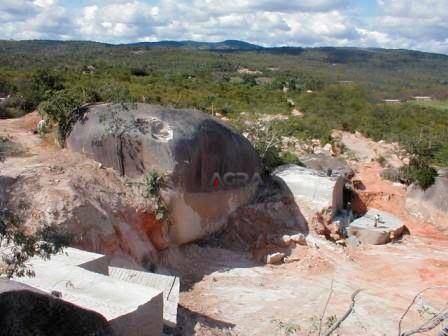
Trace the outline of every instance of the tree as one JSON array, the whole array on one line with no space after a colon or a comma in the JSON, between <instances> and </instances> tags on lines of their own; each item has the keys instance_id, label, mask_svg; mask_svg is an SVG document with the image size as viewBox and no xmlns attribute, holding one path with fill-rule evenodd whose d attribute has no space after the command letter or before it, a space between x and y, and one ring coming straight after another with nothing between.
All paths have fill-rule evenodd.
<instances>
[{"instance_id":1,"label":"tree","mask_svg":"<svg viewBox=\"0 0 448 336\"><path fill-rule=\"evenodd\" d=\"M34 234L26 234L21 222L19 218L12 212L8 209L0 209L0 255L3 262L0 266L0 277L13 278L11 277L33 276L34 272L27 264L30 258L35 257L40 257L48 260L51 256L60 252L69 245L72 239L71 235L66 232L57 226L41 223L41 228L37 230Z\"/></svg>"}]
</instances>

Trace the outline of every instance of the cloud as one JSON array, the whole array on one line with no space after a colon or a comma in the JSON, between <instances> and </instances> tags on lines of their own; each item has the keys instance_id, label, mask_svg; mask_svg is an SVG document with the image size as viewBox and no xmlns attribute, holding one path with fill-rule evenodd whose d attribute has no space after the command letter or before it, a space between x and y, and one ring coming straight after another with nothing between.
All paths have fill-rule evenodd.
<instances>
[{"instance_id":1,"label":"cloud","mask_svg":"<svg viewBox=\"0 0 448 336\"><path fill-rule=\"evenodd\" d=\"M378 6L380 10L380 14L376 17L373 24L377 33L388 37L388 43L382 45L390 47L410 48L448 53L447 41L448 37L448 0L378 0Z\"/></svg>"},{"instance_id":2,"label":"cloud","mask_svg":"<svg viewBox=\"0 0 448 336\"><path fill-rule=\"evenodd\" d=\"M410 48L448 53L448 0L376 0L376 16L358 17L363 8L360 1L346 0L303 0L299 1L271 0L242 0L229 2L220 0L159 0L148 2L148 0L85 0L82 5L70 3L70 8L56 0L2 0L0 4L0 22L3 28L0 32L0 38L24 39L29 38L84 39L116 43L170 39L178 40L189 39L207 41L217 41L227 39L239 39L268 46L290 45L311 46L325 45L400 48Z\"/></svg>"},{"instance_id":3,"label":"cloud","mask_svg":"<svg viewBox=\"0 0 448 336\"><path fill-rule=\"evenodd\" d=\"M134 1L133 2L115 3L104 5L105 6L92 5L82 8L81 13L75 21L78 33L85 38L100 41L118 41L123 42L131 40L144 38L151 34L154 28L161 23L159 15L159 10L157 6L151 6L142 2Z\"/></svg>"},{"instance_id":4,"label":"cloud","mask_svg":"<svg viewBox=\"0 0 448 336\"><path fill-rule=\"evenodd\" d=\"M56 0L14 1L7 0L0 3L0 22L2 22L3 29L0 32L0 38L29 39L62 38L67 39L72 37L71 33L73 30L73 23L65 8L59 5Z\"/></svg>"}]
</instances>

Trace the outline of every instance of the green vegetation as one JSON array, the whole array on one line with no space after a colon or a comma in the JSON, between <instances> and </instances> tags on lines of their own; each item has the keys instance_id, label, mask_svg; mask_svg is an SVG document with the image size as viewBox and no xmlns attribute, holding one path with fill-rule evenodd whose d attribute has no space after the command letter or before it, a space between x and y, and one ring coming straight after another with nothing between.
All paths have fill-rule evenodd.
<instances>
[{"instance_id":1,"label":"green vegetation","mask_svg":"<svg viewBox=\"0 0 448 336\"><path fill-rule=\"evenodd\" d=\"M391 168L387 168L381 172L382 178L395 182L399 182L408 184L417 183L421 188L426 189L434 183L437 176L437 171L430 165L433 160L433 152L429 146L419 141L419 142L409 144L406 151L411 155L409 164L404 166L399 169Z\"/></svg>"},{"instance_id":2,"label":"green vegetation","mask_svg":"<svg viewBox=\"0 0 448 336\"><path fill-rule=\"evenodd\" d=\"M164 180L162 176L156 171L150 171L145 177L145 196L153 201L155 207L154 212L158 221L162 221L167 220L167 207L160 194L160 189L162 184Z\"/></svg>"},{"instance_id":3,"label":"green vegetation","mask_svg":"<svg viewBox=\"0 0 448 336\"><path fill-rule=\"evenodd\" d=\"M34 272L27 264L28 260L33 257L39 257L48 260L51 256L60 252L72 242L72 236L59 227L41 223L41 227L33 234L25 234L23 228L20 218L7 209L0 209L0 241L2 245L1 259L3 263L0 267L0 277L11 278L15 276L21 277L26 275L33 276ZM11 246L10 250L5 246Z\"/></svg>"},{"instance_id":4,"label":"green vegetation","mask_svg":"<svg viewBox=\"0 0 448 336\"><path fill-rule=\"evenodd\" d=\"M447 112L448 112L448 100L432 100L430 101L418 101L412 102L416 105L431 108L441 110Z\"/></svg>"},{"instance_id":5,"label":"green vegetation","mask_svg":"<svg viewBox=\"0 0 448 336\"><path fill-rule=\"evenodd\" d=\"M224 115L235 124L243 114L256 118L261 115L286 115L290 119L274 122L279 136L293 136L303 139L319 138L324 143L331 142L331 129L359 131L376 140L397 141L406 146L418 142L432 154L424 158L430 165L448 166L448 120L444 103L448 95L448 56L401 50L338 48L317 48L313 49L291 48L264 49L232 40L224 45L207 45L192 43L141 44L116 46L90 42L27 41L22 42L0 41L0 95L12 95L0 107L0 117L12 117L21 115L38 107L50 124L58 125L61 141L69 129L76 107L89 102L123 102L135 101L199 109L207 113ZM279 152L278 146L272 146L264 155L267 168L271 168L281 162L296 161L292 155ZM423 104L412 102L389 106L381 101L385 98L407 99L417 95L430 95L440 100ZM303 118L291 117L291 110L295 107L305 114ZM244 68L260 72L240 71Z\"/></svg>"},{"instance_id":6,"label":"green vegetation","mask_svg":"<svg viewBox=\"0 0 448 336\"><path fill-rule=\"evenodd\" d=\"M414 143L410 144L407 149L411 156L409 165L401 167L400 171L402 176L402 180L407 184L416 183L425 190L434 183L437 176L437 172L434 168L430 166L434 153L428 145L421 141Z\"/></svg>"}]
</instances>

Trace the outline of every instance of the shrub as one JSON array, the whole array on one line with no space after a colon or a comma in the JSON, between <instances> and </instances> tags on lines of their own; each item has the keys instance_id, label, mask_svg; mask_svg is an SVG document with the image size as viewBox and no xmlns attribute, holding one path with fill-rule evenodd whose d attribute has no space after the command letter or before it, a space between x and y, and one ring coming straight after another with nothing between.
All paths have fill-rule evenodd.
<instances>
[{"instance_id":1,"label":"shrub","mask_svg":"<svg viewBox=\"0 0 448 336\"><path fill-rule=\"evenodd\" d=\"M64 90L53 93L47 100L46 100L39 105L39 112L45 119L51 123L58 124L64 123L66 119L69 114L73 109L81 104L80 98L76 96L71 92Z\"/></svg>"},{"instance_id":2,"label":"shrub","mask_svg":"<svg viewBox=\"0 0 448 336\"><path fill-rule=\"evenodd\" d=\"M434 155L431 143L419 140L420 141L411 141L407 145L407 151L411 154L410 163L400 169L403 179L406 184L416 183L424 190L430 187L434 183L437 176L437 170L430 165L433 160Z\"/></svg>"},{"instance_id":3,"label":"shrub","mask_svg":"<svg viewBox=\"0 0 448 336\"><path fill-rule=\"evenodd\" d=\"M61 78L57 75L47 70L37 70L32 76L30 80L25 80L21 81L18 85L18 91L20 92L20 96L22 100L20 108L27 112L34 110L40 103L48 98L56 91L62 90L64 87Z\"/></svg>"},{"instance_id":4,"label":"shrub","mask_svg":"<svg viewBox=\"0 0 448 336\"><path fill-rule=\"evenodd\" d=\"M296 155L290 152L283 152L282 154L281 152L280 158L282 162L281 165L286 164L294 164L300 166L304 166L304 165Z\"/></svg>"},{"instance_id":5,"label":"shrub","mask_svg":"<svg viewBox=\"0 0 448 336\"><path fill-rule=\"evenodd\" d=\"M406 184L416 183L424 190L430 187L434 183L437 176L437 170L430 166L424 161L418 160L420 159L412 158L410 164L401 168L401 172L403 179Z\"/></svg>"},{"instance_id":6,"label":"shrub","mask_svg":"<svg viewBox=\"0 0 448 336\"><path fill-rule=\"evenodd\" d=\"M73 122L72 114L82 103L81 98L66 90L57 91L46 100L39 105L39 113L51 124L58 126L58 140L61 146L63 146L67 134L69 133L71 125Z\"/></svg>"},{"instance_id":7,"label":"shrub","mask_svg":"<svg viewBox=\"0 0 448 336\"><path fill-rule=\"evenodd\" d=\"M167 207L160 194L160 189L165 179L156 171L150 171L145 177L145 196L153 201L154 205L155 216L157 220L162 221L167 220Z\"/></svg>"}]
</instances>

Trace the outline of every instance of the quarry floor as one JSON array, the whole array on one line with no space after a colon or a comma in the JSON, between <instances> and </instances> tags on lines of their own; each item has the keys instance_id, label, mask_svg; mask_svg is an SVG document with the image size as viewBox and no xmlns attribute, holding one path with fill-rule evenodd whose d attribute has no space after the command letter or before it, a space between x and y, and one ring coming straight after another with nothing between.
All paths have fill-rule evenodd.
<instances>
[{"instance_id":1,"label":"quarry floor","mask_svg":"<svg viewBox=\"0 0 448 336\"><path fill-rule=\"evenodd\" d=\"M325 320L332 315L341 316L349 306L351 293L359 287L363 291L358 295L354 312L343 324L336 334L341 335L398 335L398 320L417 292L427 287L448 285L448 238L431 225L412 218L404 208L405 188L380 179L381 167L375 163L354 163L358 178L363 182L365 188L362 192L366 205L390 212L404 221L411 233L396 243L380 246L343 247L317 238L309 247L299 246L292 251L296 261L276 266L255 264L245 255L222 249L192 244L183 249L185 259L182 275L183 290L180 295L179 327L170 334L182 335L316 335L317 321L325 305L332 281L334 290L329 303ZM18 163L34 162L36 156L56 150L53 145L40 142L29 129L38 119L35 114L16 120L0 121L0 135L8 134L31 151L33 156L14 159ZM435 289L427 292L424 302L436 309L448 303L448 289ZM415 325L427 317L424 312L413 309L404 323L405 330ZM434 331L426 335L436 335Z\"/></svg>"},{"instance_id":2,"label":"quarry floor","mask_svg":"<svg viewBox=\"0 0 448 336\"><path fill-rule=\"evenodd\" d=\"M299 246L292 252L296 261L276 266L251 264L244 256L228 251L197 246L194 253L188 254L192 271L193 285L181 293L181 312L185 317L177 335L317 335L318 320L323 310L333 281L333 291L324 320L334 315L340 317L349 307L351 294L357 289L363 289L357 298L354 312L335 334L342 335L397 335L400 318L417 293L427 287L448 286L448 239L432 225L415 219L405 211L405 187L381 179L379 174L382 168L376 163L353 163L357 172L356 178L360 179L366 188L360 193L367 206L390 212L404 221L410 233L396 243L378 246L343 247L318 238L309 247ZM440 309L448 303L448 288L435 288L428 291L402 322L404 330L410 329L428 319L425 309ZM188 272L184 272L184 281L188 283ZM436 335L437 329L425 335Z\"/></svg>"}]
</instances>

